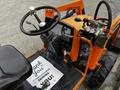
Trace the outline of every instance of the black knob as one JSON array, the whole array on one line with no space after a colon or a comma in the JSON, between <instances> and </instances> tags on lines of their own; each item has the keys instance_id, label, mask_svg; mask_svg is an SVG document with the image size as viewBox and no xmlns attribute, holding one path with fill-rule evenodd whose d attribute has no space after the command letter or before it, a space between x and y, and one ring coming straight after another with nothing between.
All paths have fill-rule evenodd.
<instances>
[{"instance_id":1,"label":"black knob","mask_svg":"<svg viewBox=\"0 0 120 90\"><path fill-rule=\"evenodd\" d=\"M77 22L81 22L82 20L81 19L76 17L75 20Z\"/></svg>"},{"instance_id":2,"label":"black knob","mask_svg":"<svg viewBox=\"0 0 120 90\"><path fill-rule=\"evenodd\" d=\"M84 22L86 23L90 21L89 20L88 18L84 18L83 21Z\"/></svg>"}]
</instances>

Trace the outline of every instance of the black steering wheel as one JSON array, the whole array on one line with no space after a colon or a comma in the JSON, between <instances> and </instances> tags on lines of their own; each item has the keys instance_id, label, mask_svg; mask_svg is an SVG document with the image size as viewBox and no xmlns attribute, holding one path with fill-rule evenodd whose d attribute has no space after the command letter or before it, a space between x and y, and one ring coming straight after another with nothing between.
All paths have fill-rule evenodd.
<instances>
[{"instance_id":1,"label":"black steering wheel","mask_svg":"<svg viewBox=\"0 0 120 90\"><path fill-rule=\"evenodd\" d=\"M31 9L22 19L20 23L20 28L23 33L27 35L33 36L42 34L47 32L56 26L59 21L61 16L59 11L55 8L51 6L40 6L42 7L38 7L34 9L32 6ZM53 11L55 15L53 15L53 16L49 22L42 22L40 18L38 16L36 12L42 10L46 9L44 10L48 9L46 10L52 10ZM30 22L25 20L30 16L36 17L35 18L37 21L39 28L40 29L36 28L38 27L36 26ZM36 30L32 30L26 31L23 25L24 25L25 21L27 22L25 23L32 25L35 29Z\"/></svg>"},{"instance_id":2,"label":"black steering wheel","mask_svg":"<svg viewBox=\"0 0 120 90\"><path fill-rule=\"evenodd\" d=\"M94 20L98 20L104 23L107 28L105 29L107 29L106 33L110 33L109 32L111 26L112 20L112 11L110 6L107 1L102 0L98 5L95 12L94 19ZM108 13L108 18L99 18L97 17L98 13L99 10L102 4L104 4L106 6Z\"/></svg>"}]
</instances>

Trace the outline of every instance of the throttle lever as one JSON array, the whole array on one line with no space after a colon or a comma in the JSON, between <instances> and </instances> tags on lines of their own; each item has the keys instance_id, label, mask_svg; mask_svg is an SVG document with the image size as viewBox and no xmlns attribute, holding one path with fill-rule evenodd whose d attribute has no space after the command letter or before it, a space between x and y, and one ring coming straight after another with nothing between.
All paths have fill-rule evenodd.
<instances>
[{"instance_id":1,"label":"throttle lever","mask_svg":"<svg viewBox=\"0 0 120 90\"><path fill-rule=\"evenodd\" d=\"M84 18L83 21L83 29L86 25L86 23L88 27L89 25L89 21L91 21L87 18Z\"/></svg>"},{"instance_id":2,"label":"throttle lever","mask_svg":"<svg viewBox=\"0 0 120 90\"><path fill-rule=\"evenodd\" d=\"M38 29L35 25L28 21L25 22L30 25L32 25L37 31Z\"/></svg>"},{"instance_id":3,"label":"throttle lever","mask_svg":"<svg viewBox=\"0 0 120 90\"><path fill-rule=\"evenodd\" d=\"M84 25L86 22L87 26L89 26L89 21L91 21L87 18L85 18L83 19Z\"/></svg>"}]
</instances>

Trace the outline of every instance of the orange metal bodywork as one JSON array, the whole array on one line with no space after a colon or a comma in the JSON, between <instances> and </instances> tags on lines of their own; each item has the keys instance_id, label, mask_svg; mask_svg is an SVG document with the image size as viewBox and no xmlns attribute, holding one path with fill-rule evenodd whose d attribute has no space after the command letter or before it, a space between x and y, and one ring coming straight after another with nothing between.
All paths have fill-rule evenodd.
<instances>
[{"instance_id":1,"label":"orange metal bodywork","mask_svg":"<svg viewBox=\"0 0 120 90\"><path fill-rule=\"evenodd\" d=\"M117 25L120 24L120 15L116 17L112 22L111 29L110 28L110 33L112 37L112 44L113 46L117 38L120 33L120 26L118 30L114 31L113 32L114 28L116 28Z\"/></svg>"},{"instance_id":2,"label":"orange metal bodywork","mask_svg":"<svg viewBox=\"0 0 120 90\"><path fill-rule=\"evenodd\" d=\"M79 14L83 14L84 8L83 0L77 0L73 1L61 6L59 6L56 8L60 11L65 11L69 10L76 9L76 13Z\"/></svg>"},{"instance_id":3,"label":"orange metal bodywork","mask_svg":"<svg viewBox=\"0 0 120 90\"><path fill-rule=\"evenodd\" d=\"M92 19L93 19L93 17L88 15L76 15L78 16L73 16L65 19L61 21L63 21L63 22L68 24L74 27L74 32L73 36L74 35L72 44L72 48L70 52L69 53L70 56L72 61L75 62L77 61L79 55L80 43L81 40L87 43L90 47L89 55L85 70L86 71L82 74L83 76L75 86L73 89L74 90L78 90L83 81L84 81L87 74L88 69L91 70L95 70L95 68L99 65L98 61L99 62L103 54L106 50L106 48L105 48L108 41L107 39L106 42L106 43L103 48L96 46L95 46L91 43L93 42L85 38L80 36L79 31L80 30L82 29L83 23L82 21L80 22L76 22L75 19L76 17L81 19L82 20L85 18Z\"/></svg>"},{"instance_id":4,"label":"orange metal bodywork","mask_svg":"<svg viewBox=\"0 0 120 90\"><path fill-rule=\"evenodd\" d=\"M74 34L72 47L71 52L70 50L69 54L73 62L76 62L78 58L79 51L80 45L80 37L78 37L79 33L79 30L82 29L83 23L84 22L75 22L76 15L74 18L74 16L63 20L63 22L68 24L74 27ZM93 17L85 15L78 15L77 18L80 18L82 21L85 17L86 18L92 19Z\"/></svg>"},{"instance_id":5,"label":"orange metal bodywork","mask_svg":"<svg viewBox=\"0 0 120 90\"><path fill-rule=\"evenodd\" d=\"M83 0L76 0L72 1L63 5L57 7L57 9L61 12L74 9L76 10L76 14L84 14L84 7ZM54 11L48 10L47 9L45 14L47 17L51 17L52 16Z\"/></svg>"},{"instance_id":6,"label":"orange metal bodywork","mask_svg":"<svg viewBox=\"0 0 120 90\"><path fill-rule=\"evenodd\" d=\"M81 37L79 36L78 38L79 32L79 30L82 29L83 23L84 22L76 22L75 19L76 17L81 19L82 21L84 18L93 19L93 17L92 16L84 15L79 15L77 16L68 18L63 20L64 22L74 27L75 29L74 30L74 34L72 48L70 52L69 53L70 56L73 62L76 62L78 58L79 51L80 45L80 41ZM94 70L96 66L98 63L98 62L100 59L102 55L105 50L105 48L102 48L95 46L90 48L92 48L92 51L90 52L91 58L90 59L89 68L90 70ZM84 39L84 43L85 41L87 44L88 41Z\"/></svg>"},{"instance_id":7,"label":"orange metal bodywork","mask_svg":"<svg viewBox=\"0 0 120 90\"><path fill-rule=\"evenodd\" d=\"M76 22L75 19L76 17L81 19L82 21L84 18L93 19L93 17L89 15L84 15L84 7L83 0L75 0L71 2L61 6L58 6L57 9L61 12L73 9L77 10L76 11L77 16L76 14L76 16L72 16L68 18L61 20L63 22L72 26L73 27L74 27L73 35L72 48L70 52L68 52L69 55L72 61L72 62L76 62L78 58L79 54L80 44L80 40L84 41L84 42L88 43L89 47L90 45L90 50L87 64L85 70L85 72L82 72L83 77L79 81L75 86L74 88L73 86L73 90L78 90L81 84L84 80L86 76L88 69L90 70L94 70L99 63L98 63L101 58L103 54L106 50L106 45L108 41L107 39L106 42L106 43L103 48L97 47L99 46L94 46L91 41L85 38L80 36L79 34L79 30L82 29L83 23L84 22ZM120 16L117 17L117 18L112 21L112 23L110 31L108 35L108 40L111 35L114 39L114 40L118 37L116 37L117 35L115 34L118 34L120 31L119 29L116 33L113 32L112 31L119 22L120 24L119 20L120 22ZM46 16L49 17L53 16L54 11L48 10L46 10Z\"/></svg>"}]
</instances>

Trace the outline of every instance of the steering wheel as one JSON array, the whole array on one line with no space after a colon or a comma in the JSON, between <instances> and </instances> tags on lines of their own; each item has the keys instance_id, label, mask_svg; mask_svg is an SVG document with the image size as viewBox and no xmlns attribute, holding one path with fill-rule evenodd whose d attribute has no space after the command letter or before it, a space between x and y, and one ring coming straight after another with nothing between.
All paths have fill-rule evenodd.
<instances>
[{"instance_id":1,"label":"steering wheel","mask_svg":"<svg viewBox=\"0 0 120 90\"><path fill-rule=\"evenodd\" d=\"M61 16L59 11L55 8L51 6L43 6L39 7L36 8L32 7L31 6L31 10L24 16L23 17L20 23L20 28L23 33L27 35L33 36L42 34L47 32L56 26L59 21ZM41 21L42 20L38 17L37 12L38 11L46 9L44 10L48 9L46 10L52 10L53 11L55 15L53 16L49 22L45 22ZM30 16L36 17L35 18L37 21L39 28L40 29L36 28L38 27L36 26L30 22L27 21L25 20ZM35 29L36 30L32 30L26 31L23 25L24 25L25 21L26 21L26 23L33 26Z\"/></svg>"},{"instance_id":2,"label":"steering wheel","mask_svg":"<svg viewBox=\"0 0 120 90\"><path fill-rule=\"evenodd\" d=\"M105 32L108 34L111 26L112 20L112 13L111 8L107 1L104 1L104 0L100 2L97 7L95 12L94 19L94 20L98 20L102 22L103 22L106 27L107 31ZM104 4L106 6L108 13L108 18L97 18L98 12L102 4Z\"/></svg>"}]
</instances>

